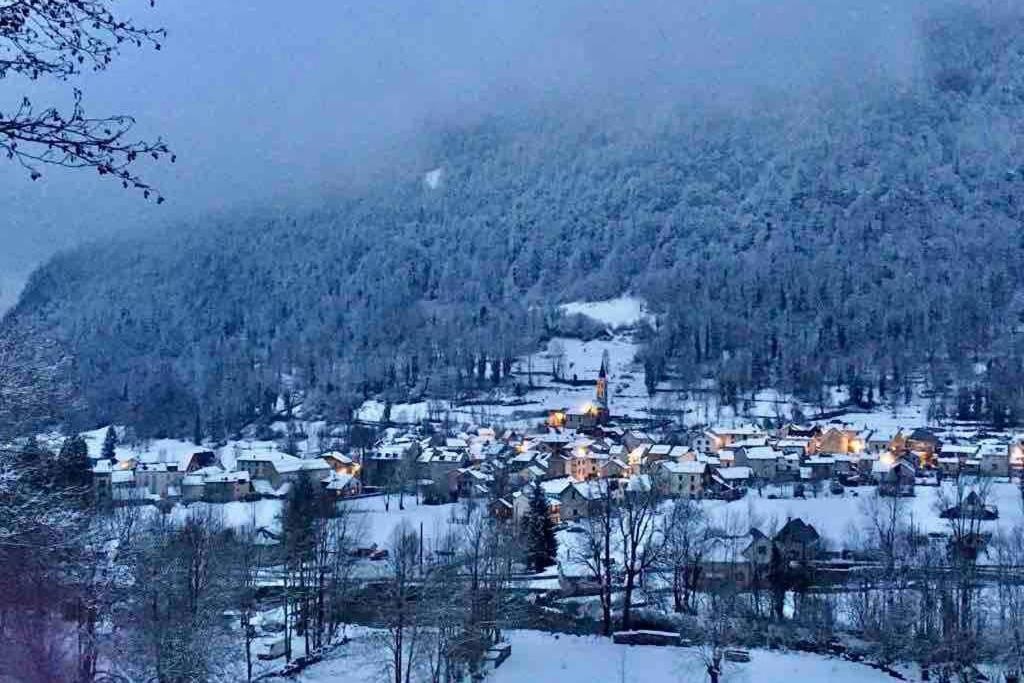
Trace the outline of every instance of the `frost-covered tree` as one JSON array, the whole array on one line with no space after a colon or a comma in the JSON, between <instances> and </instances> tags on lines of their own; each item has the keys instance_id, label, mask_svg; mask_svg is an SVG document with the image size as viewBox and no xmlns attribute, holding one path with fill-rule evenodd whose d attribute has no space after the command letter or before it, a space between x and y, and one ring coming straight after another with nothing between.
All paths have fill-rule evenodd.
<instances>
[{"instance_id":1,"label":"frost-covered tree","mask_svg":"<svg viewBox=\"0 0 1024 683\"><path fill-rule=\"evenodd\" d=\"M93 117L86 113L79 84L84 74L105 71L128 46L160 48L165 35L164 30L141 26L107 0L20 0L0 5L0 80L12 84L24 79L70 84L71 107L39 106L26 97L0 113L0 154L24 167L33 180L40 178L44 165L93 169L101 175L110 176L125 187L140 190L148 199L153 189L132 170L136 161L149 157L158 159L170 152L160 139L150 142L129 138L134 120L128 115Z\"/></svg>"}]
</instances>

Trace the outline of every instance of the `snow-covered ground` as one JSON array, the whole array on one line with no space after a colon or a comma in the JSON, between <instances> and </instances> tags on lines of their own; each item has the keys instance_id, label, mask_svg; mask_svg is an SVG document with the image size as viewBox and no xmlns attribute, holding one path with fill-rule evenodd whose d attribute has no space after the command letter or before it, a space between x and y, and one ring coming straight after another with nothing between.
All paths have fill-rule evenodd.
<instances>
[{"instance_id":1,"label":"snow-covered ground","mask_svg":"<svg viewBox=\"0 0 1024 683\"><path fill-rule=\"evenodd\" d=\"M461 504L428 505L418 504L415 495L404 495L404 510L399 509L399 497L392 494L389 505L384 496L375 496L344 501L339 504L352 512L353 523L357 524L361 543L386 546L398 526L404 523L419 533L421 526L428 543L446 533L453 519L462 519L465 515L465 507ZM210 512L227 527L240 528L253 525L277 532L280 527L279 517L282 507L282 499L263 499L252 502L233 502L221 504L202 503L178 504L170 511L175 520L183 520L191 514L205 514Z\"/></svg>"},{"instance_id":2,"label":"snow-covered ground","mask_svg":"<svg viewBox=\"0 0 1024 683\"><path fill-rule=\"evenodd\" d=\"M648 312L646 302L641 299L627 295L603 301L589 302L573 302L562 305L561 310L567 314L581 314L611 328L620 328L634 326L645 320L649 322L654 322L654 316Z\"/></svg>"},{"instance_id":3,"label":"snow-covered ground","mask_svg":"<svg viewBox=\"0 0 1024 683\"><path fill-rule=\"evenodd\" d=\"M617 645L604 638L562 635L558 636L536 631L511 632L508 639L512 645L512 656L493 674L492 683L531 683L535 681L557 681L561 683L591 683L597 681L621 683L695 683L707 681L706 669L696 648L684 648ZM886 675L864 666L837 659L802 653L789 653L761 650L751 650L751 663L726 665L722 683L790 683L796 681L828 681L832 683L870 683L893 680Z\"/></svg>"},{"instance_id":4,"label":"snow-covered ground","mask_svg":"<svg viewBox=\"0 0 1024 683\"><path fill-rule=\"evenodd\" d=\"M579 407L593 399L593 386L576 386L552 380L554 365L561 363L563 380L595 381L605 351L610 357L609 397L612 415L621 418L646 419L669 419L681 426L709 425L732 426L766 419L774 421L792 419L794 405L806 416L817 414L822 406L806 404L770 388L739 396L734 406L721 404L713 382L708 380L689 386L672 379L660 381L653 396L648 393L643 365L635 362L639 347L634 337L634 327L641 321L657 322L642 299L626 295L610 300L562 304L561 309L568 314L582 314L606 326L610 335L589 341L565 337L553 338L545 347L516 359L513 369L520 390L516 393L506 387L484 393L463 404L437 401L435 407L423 402L392 405L390 416L392 423L415 424L435 413L446 413L456 421L521 429L536 425L550 409ZM871 412L851 412L838 419L866 428L911 429L929 425L925 398L913 396L910 405L881 406ZM357 412L359 419L369 422L382 422L385 410L384 403L368 399ZM844 388L833 386L826 408L843 404L849 398Z\"/></svg>"},{"instance_id":5,"label":"snow-covered ground","mask_svg":"<svg viewBox=\"0 0 1024 683\"><path fill-rule=\"evenodd\" d=\"M790 518L798 517L815 526L832 548L839 549L850 546L852 533L864 530L868 523L865 507L876 494L874 487L859 487L846 490L841 496L832 496L825 491L818 497L769 499L752 490L741 500L731 502L706 501L704 505L713 523L732 529L744 529L754 525L766 532L774 528L779 528ZM915 497L904 499L906 521L919 527L922 532L949 532L947 522L939 517L938 487L917 486ZM984 530L996 533L1024 523L1024 509L1022 505L1020 489L1014 484L1004 482L993 484L988 494L988 503L997 507L1000 516L997 521L984 523ZM947 500L953 498L952 485L946 483Z\"/></svg>"},{"instance_id":6,"label":"snow-covered ground","mask_svg":"<svg viewBox=\"0 0 1024 683\"><path fill-rule=\"evenodd\" d=\"M703 683L707 678L698 648L687 648L616 645L606 638L558 635L535 631L513 631L506 635L512 647L511 656L487 679L492 683ZM722 683L783 683L827 681L831 683L887 683L893 680L887 675L865 666L838 659L809 654L756 650L751 650L752 661L744 664L726 664ZM325 661L310 667L295 679L301 683L368 683L385 679L387 652L371 632L361 632L354 639Z\"/></svg>"},{"instance_id":7,"label":"snow-covered ground","mask_svg":"<svg viewBox=\"0 0 1024 683\"><path fill-rule=\"evenodd\" d=\"M412 403L392 404L390 414L390 422L398 424L417 424L428 418L428 402L416 402ZM357 411L356 417L361 421L379 423L384 420L386 407L384 403L376 400L366 400Z\"/></svg>"}]
</instances>

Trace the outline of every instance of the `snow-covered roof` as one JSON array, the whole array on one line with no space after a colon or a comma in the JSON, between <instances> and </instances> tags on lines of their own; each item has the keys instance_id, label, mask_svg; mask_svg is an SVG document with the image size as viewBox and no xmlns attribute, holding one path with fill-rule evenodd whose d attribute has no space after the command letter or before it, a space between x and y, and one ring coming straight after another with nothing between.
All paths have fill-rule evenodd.
<instances>
[{"instance_id":1,"label":"snow-covered roof","mask_svg":"<svg viewBox=\"0 0 1024 683\"><path fill-rule=\"evenodd\" d=\"M745 454L748 459L753 460L776 460L784 456L781 452L776 450L770 446L757 446L745 449Z\"/></svg>"},{"instance_id":2,"label":"snow-covered roof","mask_svg":"<svg viewBox=\"0 0 1024 683\"><path fill-rule=\"evenodd\" d=\"M344 464L352 464L353 460L348 456L341 453L337 451L331 451L326 453L322 454L321 458L331 458L336 460Z\"/></svg>"},{"instance_id":3,"label":"snow-covered roof","mask_svg":"<svg viewBox=\"0 0 1024 683\"><path fill-rule=\"evenodd\" d=\"M718 475L723 479L730 481L742 480L749 479L752 475L752 470L750 467L739 466L735 467L729 467L719 468L717 471Z\"/></svg>"},{"instance_id":4,"label":"snow-covered roof","mask_svg":"<svg viewBox=\"0 0 1024 683\"><path fill-rule=\"evenodd\" d=\"M707 430L707 433L711 436L730 436L735 437L754 436L763 434L763 430L757 427L746 425L748 426L730 427L714 427Z\"/></svg>"},{"instance_id":5,"label":"snow-covered roof","mask_svg":"<svg viewBox=\"0 0 1024 683\"><path fill-rule=\"evenodd\" d=\"M945 456L971 456L976 455L979 451L980 446L972 444L944 444L941 448L940 453ZM1005 453L1005 446L1001 448Z\"/></svg>"},{"instance_id":6,"label":"snow-covered roof","mask_svg":"<svg viewBox=\"0 0 1024 683\"><path fill-rule=\"evenodd\" d=\"M204 478L206 483L236 483L245 482L250 480L250 474L246 471L234 471L230 472L223 472L210 475Z\"/></svg>"},{"instance_id":7,"label":"snow-covered roof","mask_svg":"<svg viewBox=\"0 0 1024 683\"><path fill-rule=\"evenodd\" d=\"M707 468L707 462L691 461L679 462L670 460L659 463L663 469L673 474L680 474L699 475L704 474Z\"/></svg>"},{"instance_id":8,"label":"snow-covered roof","mask_svg":"<svg viewBox=\"0 0 1024 683\"><path fill-rule=\"evenodd\" d=\"M730 445L734 448L753 448L766 446L768 443L768 439L765 435L761 437L751 438L735 441Z\"/></svg>"}]
</instances>

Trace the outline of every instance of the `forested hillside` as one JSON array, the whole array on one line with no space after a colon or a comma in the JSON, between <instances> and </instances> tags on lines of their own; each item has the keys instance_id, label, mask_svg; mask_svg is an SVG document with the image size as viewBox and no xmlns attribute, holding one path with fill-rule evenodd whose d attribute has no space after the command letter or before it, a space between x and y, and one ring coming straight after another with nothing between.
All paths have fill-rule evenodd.
<instances>
[{"instance_id":1,"label":"forested hillside","mask_svg":"<svg viewBox=\"0 0 1024 683\"><path fill-rule=\"evenodd\" d=\"M940 391L955 385L949 404L964 416L1013 421L1024 414L1024 351L1018 331L1024 319L1024 213L1024 21L1019 11L983 12L960 9L921 18L918 75L909 83L832 84L810 96L773 93L742 106L681 102L653 113L618 105L580 113L554 107L433 130L424 153L430 164L398 182L378 183L320 208L222 217L141 238L102 242L62 254L35 273L5 325L60 339L73 351L73 382L82 400L76 410L84 420L129 420L145 431L219 436L269 409L280 393L296 389L329 418L343 418L366 396L454 395L507 372L512 356L534 346L560 323L550 304L634 292L663 315L643 354L649 373L687 381L711 375L725 394L771 385L813 400L830 383L848 384L864 403L899 396L911 375L927 376ZM442 169L436 188L424 183L422 170Z\"/></svg>"}]
</instances>

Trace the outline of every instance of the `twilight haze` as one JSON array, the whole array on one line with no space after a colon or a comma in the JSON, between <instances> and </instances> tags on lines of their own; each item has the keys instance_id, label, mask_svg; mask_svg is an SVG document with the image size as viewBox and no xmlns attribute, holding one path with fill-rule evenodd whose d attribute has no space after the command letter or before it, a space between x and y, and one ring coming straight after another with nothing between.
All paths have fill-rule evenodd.
<instances>
[{"instance_id":1,"label":"twilight haze","mask_svg":"<svg viewBox=\"0 0 1024 683\"><path fill-rule=\"evenodd\" d=\"M0 309L10 304L27 272L55 250L95 236L201 216L204 212L285 199L291 202L322 195L383 168L417 167L415 135L427 125L459 122L493 112L512 113L524 105L551 104L586 110L614 101L655 111L658 104L698 97L741 103L752 93L810 87L859 87L868 81L898 84L913 76L916 40L912 29L915 3L873 1L852 6L840 0L739 1L726 3L686 0L527 2L307 2L299 12L261 5L180 0L175 2L133 3L131 15L146 24L168 28L162 51L126 49L109 71L80 80L88 113L127 113L136 117L138 137L163 136L179 159L175 165L161 163L142 171L169 199L160 208L93 175L45 168L43 178L34 183L15 165L0 166ZM66 101L66 93L48 86L28 91L38 103ZM2 103L24 92L13 79Z\"/></svg>"}]
</instances>

